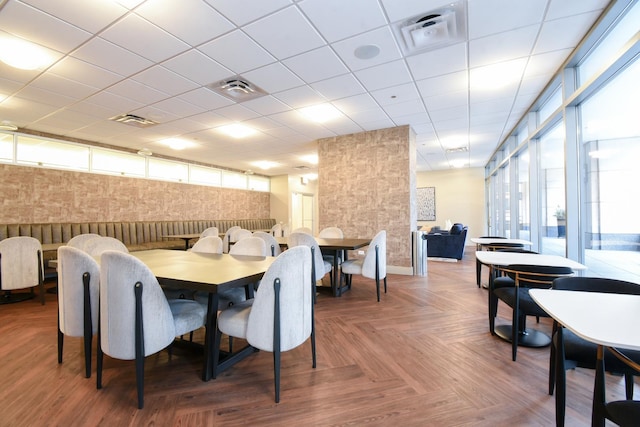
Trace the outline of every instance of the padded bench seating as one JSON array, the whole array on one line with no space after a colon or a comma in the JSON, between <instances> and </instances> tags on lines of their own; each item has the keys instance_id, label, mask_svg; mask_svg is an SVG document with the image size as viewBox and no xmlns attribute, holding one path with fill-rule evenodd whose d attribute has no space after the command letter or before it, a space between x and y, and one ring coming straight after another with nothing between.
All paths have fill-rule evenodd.
<instances>
[{"instance_id":1,"label":"padded bench seating","mask_svg":"<svg viewBox=\"0 0 640 427\"><path fill-rule=\"evenodd\" d=\"M57 255L56 251L58 247L66 243L73 237L80 234L93 233L116 238L124 243L130 251L153 249L184 249L184 243L183 239L166 239L161 236L176 234L198 234L208 227L217 227L221 233L235 225L251 230L269 229L276 224L275 219L239 219L235 220L205 220L171 221L110 222L74 223L9 224L0 224L0 240L10 237L23 236L29 236L38 239L43 245L47 245L43 254L45 265L48 260L55 259Z\"/></svg>"}]
</instances>

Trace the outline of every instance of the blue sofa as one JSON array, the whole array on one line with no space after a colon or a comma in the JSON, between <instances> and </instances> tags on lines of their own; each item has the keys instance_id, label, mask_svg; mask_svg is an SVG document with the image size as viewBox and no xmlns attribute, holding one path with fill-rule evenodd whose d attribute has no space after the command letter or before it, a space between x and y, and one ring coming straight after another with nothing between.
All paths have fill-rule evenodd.
<instances>
[{"instance_id":1,"label":"blue sofa","mask_svg":"<svg viewBox=\"0 0 640 427\"><path fill-rule=\"evenodd\" d=\"M426 235L427 245L427 257L442 258L448 258L461 260L463 256L468 227L458 223L452 225L451 229L448 231L439 231L431 232Z\"/></svg>"}]
</instances>

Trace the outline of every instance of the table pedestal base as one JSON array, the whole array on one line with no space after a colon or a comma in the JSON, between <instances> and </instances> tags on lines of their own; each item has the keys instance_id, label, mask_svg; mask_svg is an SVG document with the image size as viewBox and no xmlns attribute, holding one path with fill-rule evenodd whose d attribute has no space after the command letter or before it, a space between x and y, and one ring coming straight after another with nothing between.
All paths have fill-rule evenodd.
<instances>
[{"instance_id":1,"label":"table pedestal base","mask_svg":"<svg viewBox=\"0 0 640 427\"><path fill-rule=\"evenodd\" d=\"M548 335L535 329L527 328L524 333L520 333L518 336L518 345L526 347L544 347L550 345L551 339ZM495 334L499 337L509 342L512 342L512 325L497 325L495 328Z\"/></svg>"}]
</instances>

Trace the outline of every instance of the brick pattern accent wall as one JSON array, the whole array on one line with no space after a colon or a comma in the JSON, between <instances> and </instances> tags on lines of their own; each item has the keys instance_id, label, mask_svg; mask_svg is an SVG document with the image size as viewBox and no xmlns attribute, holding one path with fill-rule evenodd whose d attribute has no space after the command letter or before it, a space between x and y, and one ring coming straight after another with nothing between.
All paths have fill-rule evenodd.
<instances>
[{"instance_id":1,"label":"brick pattern accent wall","mask_svg":"<svg viewBox=\"0 0 640 427\"><path fill-rule=\"evenodd\" d=\"M94 222L101 221L141 221L270 218L270 193L241 190L113 176L10 165L0 165L0 223Z\"/></svg>"},{"instance_id":2,"label":"brick pattern accent wall","mask_svg":"<svg viewBox=\"0 0 640 427\"><path fill-rule=\"evenodd\" d=\"M318 140L319 173L318 188L319 212L319 229L329 226L339 226L348 237L371 238L381 229L387 230L387 265L411 267L411 231L415 225L415 137L409 126L391 128Z\"/></svg>"}]
</instances>

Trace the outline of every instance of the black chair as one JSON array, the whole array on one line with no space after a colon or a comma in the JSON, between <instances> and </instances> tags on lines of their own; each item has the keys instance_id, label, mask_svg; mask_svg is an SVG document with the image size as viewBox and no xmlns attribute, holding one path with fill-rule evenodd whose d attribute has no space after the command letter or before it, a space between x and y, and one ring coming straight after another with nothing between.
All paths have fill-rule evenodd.
<instances>
[{"instance_id":1,"label":"black chair","mask_svg":"<svg viewBox=\"0 0 640 427\"><path fill-rule=\"evenodd\" d=\"M566 391L566 370L578 367L590 369L596 369L597 363L597 345L587 341L577 336L554 320L549 370L549 394L553 395L555 385L556 417L556 426L563 426L565 417ZM553 289L640 295L640 285L620 280L591 277L565 277L554 280ZM625 376L626 392L627 399L633 399L634 375L637 375L636 371L620 360L610 352L605 352L604 357L605 371ZM625 352L634 362L640 362L640 352L636 351Z\"/></svg>"},{"instance_id":2,"label":"black chair","mask_svg":"<svg viewBox=\"0 0 640 427\"><path fill-rule=\"evenodd\" d=\"M535 266L529 265L512 265L501 269L514 280L516 286L511 286L494 289L493 293L501 300L511 307L513 311L511 327L505 325L493 328L496 334L512 343L512 360L516 361L517 349L518 345L533 347L542 347L550 344L550 338L542 332L526 328L526 316L549 317L547 313L532 299L529 293L529 288L551 288L554 279L574 274L570 267Z\"/></svg>"},{"instance_id":3,"label":"black chair","mask_svg":"<svg viewBox=\"0 0 640 427\"><path fill-rule=\"evenodd\" d=\"M592 426L604 427L606 418L610 420L622 427L635 427L640 425L640 401L636 401L629 397L625 400L606 402L605 375L606 358L609 353L630 370L634 371L635 375L640 375L640 364L631 360L628 351L609 347L598 346L597 351L597 360L595 381L594 388L594 397L592 413Z\"/></svg>"}]
</instances>

